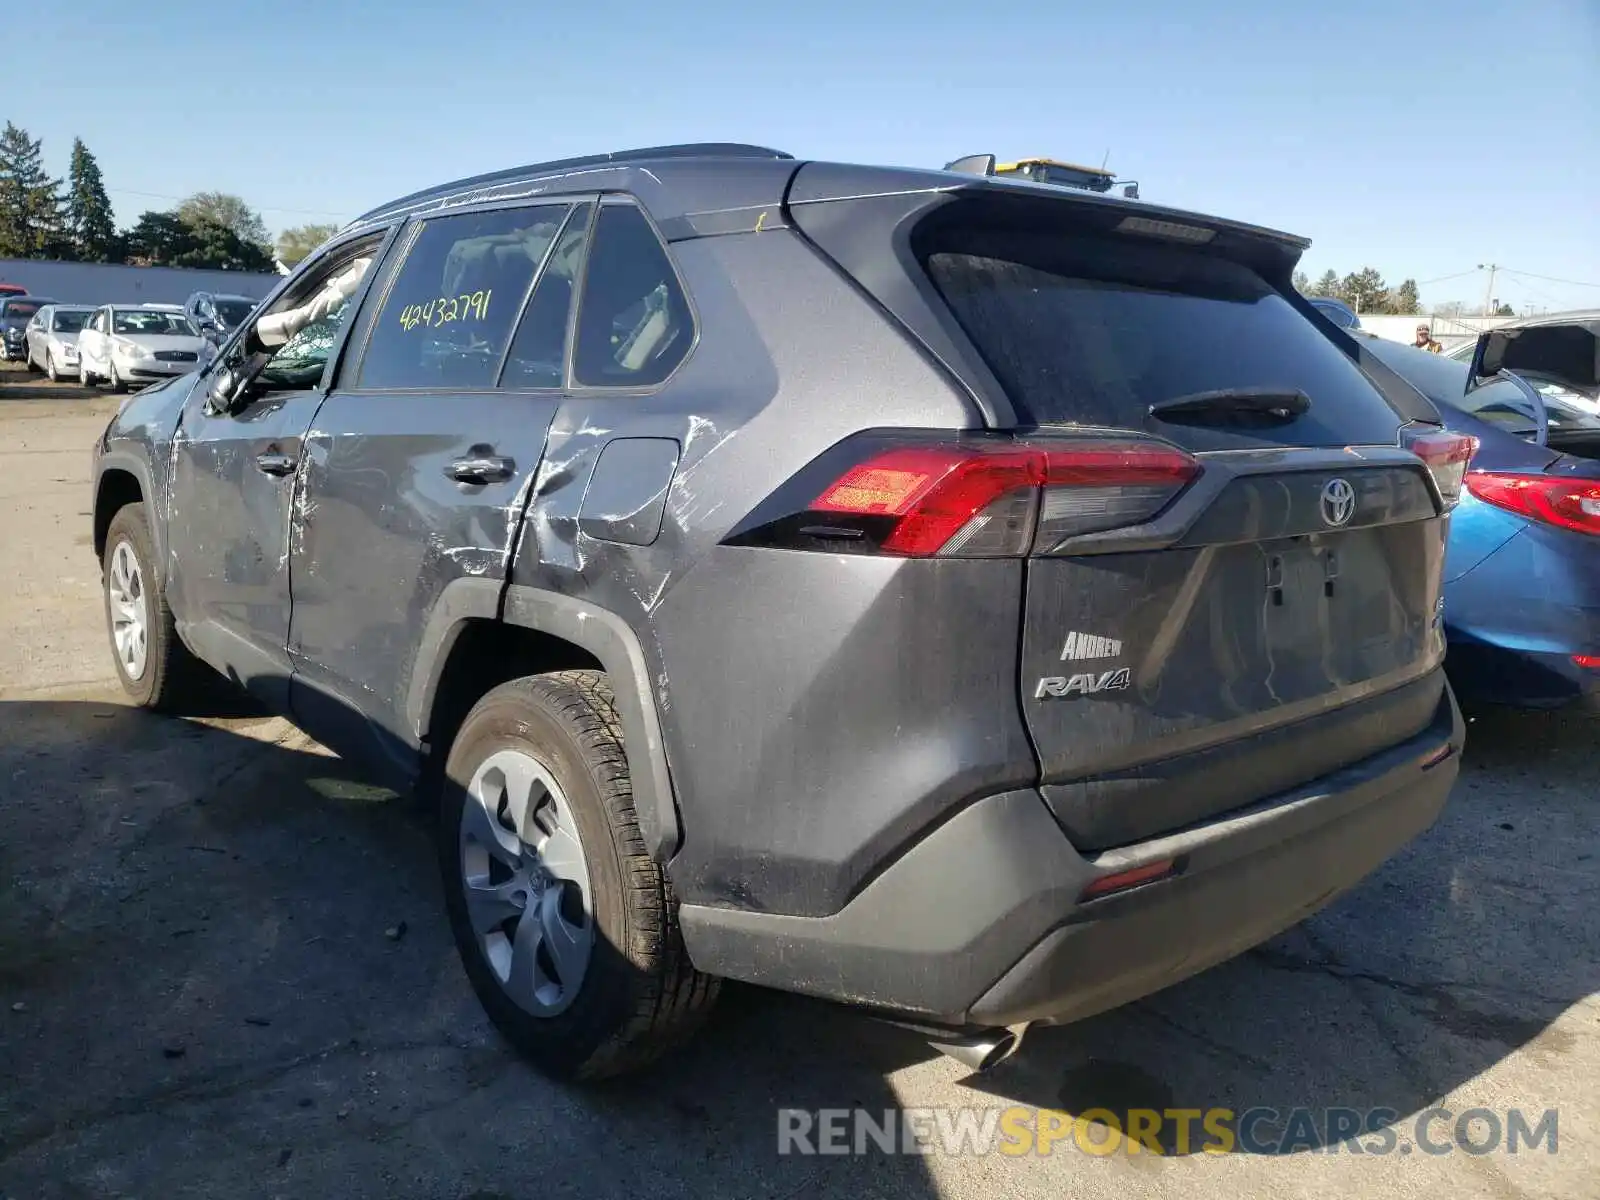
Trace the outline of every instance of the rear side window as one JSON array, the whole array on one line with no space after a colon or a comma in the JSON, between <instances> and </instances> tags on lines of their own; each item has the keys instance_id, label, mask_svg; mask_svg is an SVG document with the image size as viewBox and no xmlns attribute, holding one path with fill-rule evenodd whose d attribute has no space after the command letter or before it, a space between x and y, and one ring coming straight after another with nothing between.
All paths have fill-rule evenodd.
<instances>
[{"instance_id":1,"label":"rear side window","mask_svg":"<svg viewBox=\"0 0 1600 1200\"><path fill-rule=\"evenodd\" d=\"M564 204L432 218L424 223L396 274L372 327L355 386L365 389L444 388L493 388L510 331L535 273L568 213Z\"/></svg>"},{"instance_id":2,"label":"rear side window","mask_svg":"<svg viewBox=\"0 0 1600 1200\"><path fill-rule=\"evenodd\" d=\"M647 387L664 381L687 353L694 333L688 303L665 249L642 212L631 204L603 205L597 218L581 297L574 360L574 379L585 386Z\"/></svg>"},{"instance_id":3,"label":"rear side window","mask_svg":"<svg viewBox=\"0 0 1600 1200\"><path fill-rule=\"evenodd\" d=\"M576 209L562 231L523 313L511 344L500 386L513 389L562 387L564 383L567 332L593 206L586 204Z\"/></svg>"},{"instance_id":4,"label":"rear side window","mask_svg":"<svg viewBox=\"0 0 1600 1200\"><path fill-rule=\"evenodd\" d=\"M1267 441L1338 445L1369 438L1390 442L1401 419L1359 369L1267 282L1245 266L1188 248L1096 235L946 226L913 244L925 272L1026 421L1039 424L1085 424L1149 430L1201 449L1229 444L1229 435L1159 422L1149 416L1150 404L1205 391L1267 387L1302 390L1313 400L1310 414L1266 434Z\"/></svg>"}]
</instances>

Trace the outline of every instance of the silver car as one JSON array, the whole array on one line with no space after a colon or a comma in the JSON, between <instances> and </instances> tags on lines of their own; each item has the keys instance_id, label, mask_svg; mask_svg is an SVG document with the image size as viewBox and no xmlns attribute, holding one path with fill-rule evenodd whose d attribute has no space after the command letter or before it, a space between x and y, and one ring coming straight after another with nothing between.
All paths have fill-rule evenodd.
<instances>
[{"instance_id":1,"label":"silver car","mask_svg":"<svg viewBox=\"0 0 1600 1200\"><path fill-rule=\"evenodd\" d=\"M200 333L179 305L148 304L140 305L106 305L95 310L79 335L80 373L86 387L102 380L118 391L189 373L213 357L216 349Z\"/></svg>"},{"instance_id":2,"label":"silver car","mask_svg":"<svg viewBox=\"0 0 1600 1200\"><path fill-rule=\"evenodd\" d=\"M79 357L77 338L94 310L86 306L49 304L39 310L27 325L25 333L25 360L30 370L42 370L53 383L67 377L79 377Z\"/></svg>"}]
</instances>

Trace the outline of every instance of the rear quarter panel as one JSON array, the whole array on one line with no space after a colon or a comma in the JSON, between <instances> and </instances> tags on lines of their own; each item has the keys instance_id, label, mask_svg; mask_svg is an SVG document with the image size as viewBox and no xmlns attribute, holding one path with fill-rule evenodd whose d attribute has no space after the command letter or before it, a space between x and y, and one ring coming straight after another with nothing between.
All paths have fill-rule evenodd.
<instances>
[{"instance_id":1,"label":"rear quarter panel","mask_svg":"<svg viewBox=\"0 0 1600 1200\"><path fill-rule=\"evenodd\" d=\"M683 901L799 913L834 912L882 856L943 807L1035 767L1014 697L1021 565L908 563L718 545L731 528L784 480L832 444L865 427L969 428L981 424L969 398L794 233L768 230L678 242L671 247L697 310L699 343L679 373L656 395L568 400L556 419L513 569L513 584L581 597L624 620L639 640L660 722L684 836L671 873ZM658 536L648 547L602 542L582 531L577 517L594 462L608 438L673 436L683 447Z\"/></svg>"}]
</instances>

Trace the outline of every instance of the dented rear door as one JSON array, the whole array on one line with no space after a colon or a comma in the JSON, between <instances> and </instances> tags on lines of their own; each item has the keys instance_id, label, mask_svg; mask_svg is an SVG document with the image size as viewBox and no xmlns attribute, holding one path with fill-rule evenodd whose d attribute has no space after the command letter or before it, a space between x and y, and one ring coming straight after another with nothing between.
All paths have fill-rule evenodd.
<instances>
[{"instance_id":1,"label":"dented rear door","mask_svg":"<svg viewBox=\"0 0 1600 1200\"><path fill-rule=\"evenodd\" d=\"M573 263L580 256L592 205L582 201L495 207L413 222L359 324L360 353L321 407L306 440L302 488L291 531L293 706L297 721L336 750L407 767L420 734L414 698L425 684L417 657L435 629L449 628L458 618L496 615L516 537L558 403Z\"/></svg>"}]
</instances>

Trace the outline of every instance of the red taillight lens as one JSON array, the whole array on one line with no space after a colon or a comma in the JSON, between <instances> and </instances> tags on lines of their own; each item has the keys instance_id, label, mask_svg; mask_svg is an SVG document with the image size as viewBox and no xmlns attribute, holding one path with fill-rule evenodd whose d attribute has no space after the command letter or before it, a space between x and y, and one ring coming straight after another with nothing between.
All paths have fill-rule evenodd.
<instances>
[{"instance_id":1,"label":"red taillight lens","mask_svg":"<svg viewBox=\"0 0 1600 1200\"><path fill-rule=\"evenodd\" d=\"M1600 670L1600 655L1576 655L1572 657L1574 662L1579 668Z\"/></svg>"},{"instance_id":2,"label":"red taillight lens","mask_svg":"<svg viewBox=\"0 0 1600 1200\"><path fill-rule=\"evenodd\" d=\"M1070 536L1116 528L1150 519L1201 471L1198 461L1181 451L1155 442L1083 441L1052 445L1008 443L901 446L885 449L846 469L808 506L812 513L894 520L877 545L882 551L911 556L993 557L1026 554L1033 546L1046 550Z\"/></svg>"},{"instance_id":3,"label":"red taillight lens","mask_svg":"<svg viewBox=\"0 0 1600 1200\"><path fill-rule=\"evenodd\" d=\"M1080 902L1129 890L1177 874L1177 863L1175 859L1163 859L1141 866L1098 877L1086 886L1080 895Z\"/></svg>"},{"instance_id":4,"label":"red taillight lens","mask_svg":"<svg viewBox=\"0 0 1600 1200\"><path fill-rule=\"evenodd\" d=\"M1425 462L1434 478L1447 508L1452 508L1459 502L1465 476L1472 457L1478 449L1479 441L1475 437L1445 431L1418 433L1402 433L1401 443Z\"/></svg>"},{"instance_id":5,"label":"red taillight lens","mask_svg":"<svg viewBox=\"0 0 1600 1200\"><path fill-rule=\"evenodd\" d=\"M1600 481L1556 478L1540 475L1473 471L1466 475L1466 489L1479 500L1526 517L1563 528L1593 535L1600 534Z\"/></svg>"}]
</instances>

